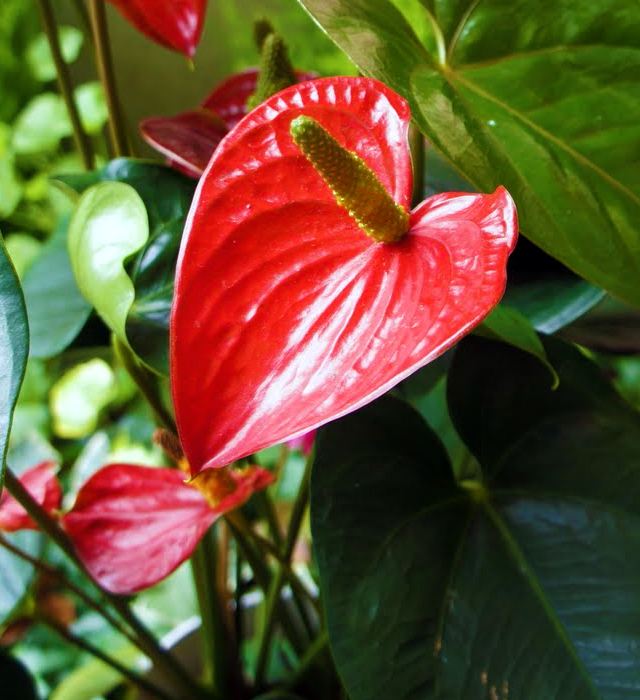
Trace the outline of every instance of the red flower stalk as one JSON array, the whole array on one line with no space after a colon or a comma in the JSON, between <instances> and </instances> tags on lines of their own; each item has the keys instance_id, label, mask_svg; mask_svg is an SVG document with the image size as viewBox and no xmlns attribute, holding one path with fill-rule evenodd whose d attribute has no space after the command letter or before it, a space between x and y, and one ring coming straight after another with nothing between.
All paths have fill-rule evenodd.
<instances>
[{"instance_id":1,"label":"red flower stalk","mask_svg":"<svg viewBox=\"0 0 640 700\"><path fill-rule=\"evenodd\" d=\"M431 197L409 212L412 177L407 137L410 114L406 101L382 84L371 79L342 77L304 82L275 94L243 119L221 142L201 180L188 218L178 262L170 331L173 398L181 442L193 473L224 465L267 446L296 437L368 403L452 346L490 312L504 292L507 259L518 235L514 202L503 187L491 194L447 193Z\"/></svg>"},{"instance_id":2,"label":"red flower stalk","mask_svg":"<svg viewBox=\"0 0 640 700\"><path fill-rule=\"evenodd\" d=\"M185 484L185 475L176 469L146 467L127 464L112 464L100 469L80 489L74 506L62 519L63 525L70 537L79 557L90 574L102 587L114 593L131 594L155 584L164 578L190 556L201 537L218 517L240 506L256 491L267 487L273 480L273 475L266 470L253 466L235 470L229 469L216 471L218 478L204 475Z\"/></svg>"},{"instance_id":3,"label":"red flower stalk","mask_svg":"<svg viewBox=\"0 0 640 700\"><path fill-rule=\"evenodd\" d=\"M182 53L191 58L195 53L202 32L207 5L207 0L109 0L133 26L152 40L161 45Z\"/></svg>"},{"instance_id":4,"label":"red flower stalk","mask_svg":"<svg viewBox=\"0 0 640 700\"><path fill-rule=\"evenodd\" d=\"M45 461L29 469L22 474L19 479L23 486L32 497L47 513L52 514L60 508L62 497L62 491L56 476L57 466L54 461ZM13 532L25 529L39 530L37 525L18 502L4 489L0 497L0 530L7 532Z\"/></svg>"}]
</instances>

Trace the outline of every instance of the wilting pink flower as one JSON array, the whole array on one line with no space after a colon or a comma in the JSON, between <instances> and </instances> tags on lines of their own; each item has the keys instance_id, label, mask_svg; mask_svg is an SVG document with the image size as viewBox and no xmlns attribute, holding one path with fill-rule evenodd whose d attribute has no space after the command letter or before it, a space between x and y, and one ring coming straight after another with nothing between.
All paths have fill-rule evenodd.
<instances>
[{"instance_id":1,"label":"wilting pink flower","mask_svg":"<svg viewBox=\"0 0 640 700\"><path fill-rule=\"evenodd\" d=\"M294 438L366 404L445 351L481 321L501 299L506 281L506 262L518 236L514 202L503 187L491 194L445 193L428 198L409 213L412 184L411 162L407 139L410 116L407 102L384 85L371 79L342 77L303 82L274 95L239 122L220 144L200 181L188 219L178 261L170 330L173 397L181 442L194 475L209 467L220 467L265 447Z\"/></svg>"},{"instance_id":2,"label":"wilting pink flower","mask_svg":"<svg viewBox=\"0 0 640 700\"><path fill-rule=\"evenodd\" d=\"M19 480L35 501L49 514L55 513L60 507L62 498L62 491L56 476L57 464L52 461L45 461L27 470L20 476ZM20 504L4 489L0 497L0 530L7 532L13 532L24 529L38 529L37 525Z\"/></svg>"},{"instance_id":3,"label":"wilting pink flower","mask_svg":"<svg viewBox=\"0 0 640 700\"><path fill-rule=\"evenodd\" d=\"M186 483L184 474L175 469L146 467L127 464L112 464L100 469L80 489L74 507L61 519L82 562L93 578L104 588L115 593L130 594L150 586L163 579L190 556L201 537L218 517L240 506L256 491L266 488L273 480L272 473L255 466L238 469L217 470Z\"/></svg>"}]
</instances>

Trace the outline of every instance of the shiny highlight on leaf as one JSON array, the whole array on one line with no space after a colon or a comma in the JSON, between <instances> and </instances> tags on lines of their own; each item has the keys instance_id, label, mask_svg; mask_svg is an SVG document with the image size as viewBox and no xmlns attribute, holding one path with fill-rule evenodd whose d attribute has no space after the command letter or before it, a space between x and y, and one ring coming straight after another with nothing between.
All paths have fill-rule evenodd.
<instances>
[{"instance_id":1,"label":"shiny highlight on leaf","mask_svg":"<svg viewBox=\"0 0 640 700\"><path fill-rule=\"evenodd\" d=\"M360 157L343 147L315 120L305 115L292 120L290 129L293 140L316 170L331 189L339 205L345 208L367 235L379 242L392 243L401 240L409 228L409 213L394 201L375 174Z\"/></svg>"}]
</instances>

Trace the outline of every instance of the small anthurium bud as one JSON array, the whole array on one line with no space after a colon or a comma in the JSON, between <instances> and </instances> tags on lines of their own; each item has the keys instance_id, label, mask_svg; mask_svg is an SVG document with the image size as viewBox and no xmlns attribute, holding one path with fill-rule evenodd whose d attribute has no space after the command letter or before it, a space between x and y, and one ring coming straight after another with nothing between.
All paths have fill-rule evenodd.
<instances>
[{"instance_id":1,"label":"small anthurium bud","mask_svg":"<svg viewBox=\"0 0 640 700\"><path fill-rule=\"evenodd\" d=\"M258 80L255 92L248 100L248 107L253 108L272 95L298 82L296 73L289 59L286 46L282 38L274 32L270 32L262 40L260 70L258 76Z\"/></svg>"},{"instance_id":2,"label":"small anthurium bud","mask_svg":"<svg viewBox=\"0 0 640 700\"><path fill-rule=\"evenodd\" d=\"M345 149L314 119L303 115L293 120L290 128L294 141L331 189L339 205L343 206L356 221L367 235L379 242L391 243L399 241L407 232L409 227L409 213L395 202L370 168L355 154Z\"/></svg>"},{"instance_id":3,"label":"small anthurium bud","mask_svg":"<svg viewBox=\"0 0 640 700\"><path fill-rule=\"evenodd\" d=\"M407 215L412 191L412 169L407 137L411 114L406 101L383 84L368 78L341 77L306 81L275 94L250 113L222 140L201 180L187 221L177 266L170 332L171 384L179 436L193 475L212 467L221 467L270 445L299 437L320 425L363 406L448 349L490 312L504 293L507 261L518 235L514 201L501 186L493 193L442 193L426 199ZM376 232L378 240L362 233L365 226Z\"/></svg>"}]
</instances>

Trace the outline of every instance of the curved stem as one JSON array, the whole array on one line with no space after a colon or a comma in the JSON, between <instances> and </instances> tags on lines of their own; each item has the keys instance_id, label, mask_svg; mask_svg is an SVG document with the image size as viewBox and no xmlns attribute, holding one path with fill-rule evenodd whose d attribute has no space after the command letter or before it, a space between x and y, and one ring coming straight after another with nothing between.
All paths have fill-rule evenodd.
<instances>
[{"instance_id":1,"label":"curved stem","mask_svg":"<svg viewBox=\"0 0 640 700\"><path fill-rule=\"evenodd\" d=\"M92 170L95 164L93 151L90 139L83 127L78 109L74 98L73 87L67 65L63 57L60 45L56 22L50 0L37 0L38 7L42 22L56 70L58 86L65 103L73 129L74 139L86 170Z\"/></svg>"},{"instance_id":2,"label":"curved stem","mask_svg":"<svg viewBox=\"0 0 640 700\"><path fill-rule=\"evenodd\" d=\"M111 667L117 672L148 693L161 700L176 700L173 696L167 693L160 687L105 653L100 649L72 632L66 627L46 616L39 616L37 620L51 629L67 642L87 652Z\"/></svg>"},{"instance_id":3,"label":"curved stem","mask_svg":"<svg viewBox=\"0 0 640 700\"><path fill-rule=\"evenodd\" d=\"M112 334L112 342L114 353L135 383L154 413L157 421L160 425L173 433L176 433L175 421L164 405L157 387L157 377L143 365L139 361L131 349L116 336Z\"/></svg>"},{"instance_id":4,"label":"curved stem","mask_svg":"<svg viewBox=\"0 0 640 700\"><path fill-rule=\"evenodd\" d=\"M286 567L281 565L273 578L267 595L264 627L261 636L256 669L255 683L258 688L264 684L266 670L276 618L276 612L279 606L281 589L286 578ZM313 452L307 459L305 471L293 508L285 540L285 545L283 551L283 560L289 564L308 503L310 470L313 459Z\"/></svg>"},{"instance_id":5,"label":"curved stem","mask_svg":"<svg viewBox=\"0 0 640 700\"><path fill-rule=\"evenodd\" d=\"M89 10L98 66L99 75L104 91L110 118L109 123L113 150L116 157L132 155L127 137L127 133L120 100L118 94L110 44L109 39L105 4L104 0L89 0Z\"/></svg>"}]
</instances>

